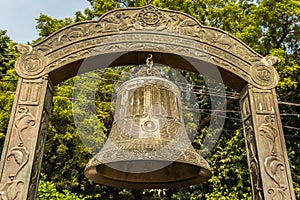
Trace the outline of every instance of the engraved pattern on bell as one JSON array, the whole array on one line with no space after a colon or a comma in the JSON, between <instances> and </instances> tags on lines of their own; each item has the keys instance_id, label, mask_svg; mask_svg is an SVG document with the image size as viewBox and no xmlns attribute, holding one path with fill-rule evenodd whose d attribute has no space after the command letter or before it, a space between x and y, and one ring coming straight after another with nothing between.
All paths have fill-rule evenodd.
<instances>
[{"instance_id":1,"label":"engraved pattern on bell","mask_svg":"<svg viewBox=\"0 0 300 200\"><path fill-rule=\"evenodd\" d=\"M184 136L183 133L179 133L179 129L183 124L180 105L180 92L177 86L173 83L165 79L152 76L148 77L141 77L135 78L123 84L118 92L117 97L115 116L113 127L109 139L121 149L131 151L144 151L140 144L135 149L132 141L136 139L144 145L147 150L155 151L160 149L172 141L177 134L182 134L181 138ZM131 148L127 148L123 145L127 140L130 141Z\"/></svg>"}]
</instances>

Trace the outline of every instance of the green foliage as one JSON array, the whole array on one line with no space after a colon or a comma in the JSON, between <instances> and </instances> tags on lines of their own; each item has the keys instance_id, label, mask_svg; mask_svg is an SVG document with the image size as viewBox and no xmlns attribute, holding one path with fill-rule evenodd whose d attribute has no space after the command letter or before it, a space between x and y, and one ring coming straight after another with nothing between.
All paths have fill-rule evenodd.
<instances>
[{"instance_id":1,"label":"green foliage","mask_svg":"<svg viewBox=\"0 0 300 200\"><path fill-rule=\"evenodd\" d=\"M1 73L5 72L7 64L8 60L9 62L9 57L7 56L8 52L9 42L10 44L10 38L6 35L6 31L2 30L0 30L0 67Z\"/></svg>"},{"instance_id":2,"label":"green foliage","mask_svg":"<svg viewBox=\"0 0 300 200\"><path fill-rule=\"evenodd\" d=\"M83 180L82 172L88 159L90 155L89 151L81 142L75 127L74 124L72 112L72 86L70 86L71 79L56 88L53 100L54 105L53 107L50 124L48 130L48 135L44 151L47 152L44 156L44 161L42 165L43 171L47 176L48 180L55 182L57 188L61 191L64 189L74 192L83 192L82 184L87 184L88 180ZM53 174L53 170L59 172Z\"/></svg>"},{"instance_id":3,"label":"green foliage","mask_svg":"<svg viewBox=\"0 0 300 200\"><path fill-rule=\"evenodd\" d=\"M12 105L14 97L14 93L16 86L16 78L14 69L14 65L16 58L20 55L14 50L13 46L14 44L6 34L6 31L0 29L0 149L1 151L5 137L7 129L7 125L10 117L10 112Z\"/></svg>"},{"instance_id":4,"label":"green foliage","mask_svg":"<svg viewBox=\"0 0 300 200\"><path fill-rule=\"evenodd\" d=\"M14 45L15 45L11 39L6 35L6 31L0 29L0 73L3 74L8 74L13 75L15 74L14 69L14 65L16 60L19 55L15 49L14 50ZM4 80L8 80L12 78L10 77L11 78L5 77L5 78L1 77L3 81Z\"/></svg>"},{"instance_id":5,"label":"green foliage","mask_svg":"<svg viewBox=\"0 0 300 200\"><path fill-rule=\"evenodd\" d=\"M62 192L59 192L54 184L50 182L45 180L46 178L47 177L43 174L42 174L39 181L39 185L37 194L36 199L39 200L81 200L85 199L81 196L77 196L76 194L71 193L67 190L63 190Z\"/></svg>"}]
</instances>

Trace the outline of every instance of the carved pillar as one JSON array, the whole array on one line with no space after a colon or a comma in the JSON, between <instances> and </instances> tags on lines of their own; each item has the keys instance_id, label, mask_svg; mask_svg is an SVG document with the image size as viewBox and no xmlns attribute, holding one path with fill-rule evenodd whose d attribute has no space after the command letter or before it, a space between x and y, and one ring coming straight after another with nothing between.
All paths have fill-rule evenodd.
<instances>
[{"instance_id":1,"label":"carved pillar","mask_svg":"<svg viewBox=\"0 0 300 200\"><path fill-rule=\"evenodd\" d=\"M294 200L296 199L294 194L291 175L290 171L285 143L276 96L275 89L259 89L253 86L249 85L242 92L240 101L246 144L252 189L252 195L254 200Z\"/></svg>"},{"instance_id":2,"label":"carved pillar","mask_svg":"<svg viewBox=\"0 0 300 200\"><path fill-rule=\"evenodd\" d=\"M32 79L27 79L19 78L16 94L12 110L4 147L2 154L0 168L1 172L0 176L1 180L0 185L0 199L11 200L16 200L35 199L38 183L38 179L41 165L44 146L52 103L53 86L47 76L42 77L44 78Z\"/></svg>"}]
</instances>

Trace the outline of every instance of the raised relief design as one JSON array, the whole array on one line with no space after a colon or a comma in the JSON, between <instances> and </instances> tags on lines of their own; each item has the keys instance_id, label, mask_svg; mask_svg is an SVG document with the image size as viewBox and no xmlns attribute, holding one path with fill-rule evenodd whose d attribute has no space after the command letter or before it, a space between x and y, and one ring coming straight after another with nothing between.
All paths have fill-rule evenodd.
<instances>
[{"instance_id":1,"label":"raised relief design","mask_svg":"<svg viewBox=\"0 0 300 200\"><path fill-rule=\"evenodd\" d=\"M92 21L75 24L58 32L37 46L38 50L42 52L53 51L63 45L66 45L75 41L79 41L84 38L85 42L89 38L93 38L105 36L109 33L118 33L124 31L129 31L127 32L144 30L153 31L164 31L168 33L178 33L193 37L196 39L228 51L234 55L240 56L242 58L260 60L259 56L252 51L241 42L235 38L224 32L214 28L202 26L198 21L191 17L182 13L160 9L150 5L137 9L131 9L131 8L115 10L104 15L100 18L98 22Z\"/></svg>"},{"instance_id":2,"label":"raised relief design","mask_svg":"<svg viewBox=\"0 0 300 200\"><path fill-rule=\"evenodd\" d=\"M163 17L163 16L160 10L156 8L151 6L152 7L146 7L146 8L141 10L138 15L140 21L142 26L152 26L154 25L159 26L161 24Z\"/></svg>"},{"instance_id":3,"label":"raised relief design","mask_svg":"<svg viewBox=\"0 0 300 200\"><path fill-rule=\"evenodd\" d=\"M13 174L8 174L9 181L5 182L5 183L0 185L0 199L7 200L14 200L19 199L19 194L22 193L23 185L24 185L24 181L20 180L18 180L18 175L27 163L28 163L30 154L29 153L27 149L24 145L24 141L22 135L24 130L28 128L30 126L34 126L35 124L35 120L33 116L29 111L28 107L24 106L20 106L18 112L20 113L19 117L17 117L14 124L16 128L19 140L19 142L17 146L12 147L9 151L7 155L7 161L12 161L13 159L14 165L17 165L17 167L14 167L15 171Z\"/></svg>"},{"instance_id":4,"label":"raised relief design","mask_svg":"<svg viewBox=\"0 0 300 200\"><path fill-rule=\"evenodd\" d=\"M250 105L249 101L248 96L245 96L241 101L242 115L243 119L247 119L251 114Z\"/></svg>"},{"instance_id":5,"label":"raised relief design","mask_svg":"<svg viewBox=\"0 0 300 200\"><path fill-rule=\"evenodd\" d=\"M281 61L278 57L274 56L265 56L267 57L263 57L261 60L261 62L265 64L265 66L272 66L280 62Z\"/></svg>"},{"instance_id":6,"label":"raised relief design","mask_svg":"<svg viewBox=\"0 0 300 200\"><path fill-rule=\"evenodd\" d=\"M18 51L22 54L17 61L16 66L16 73L22 77L30 76L34 76L39 74L44 71L47 60L41 53L35 51L31 46L23 44L19 44L15 46Z\"/></svg>"},{"instance_id":7,"label":"raised relief design","mask_svg":"<svg viewBox=\"0 0 300 200\"><path fill-rule=\"evenodd\" d=\"M274 116L270 115L267 115L263 118L265 118L266 123L262 123L259 127L260 134L266 139L267 139L268 143L269 151L269 155L276 155L275 146L275 140L278 135L278 130L274 127L272 123L274 122Z\"/></svg>"},{"instance_id":8,"label":"raised relief design","mask_svg":"<svg viewBox=\"0 0 300 200\"><path fill-rule=\"evenodd\" d=\"M15 126L17 130L17 132L20 142L18 145L18 146L22 147L24 142L24 140L23 142L22 132L30 126L34 126L35 124L35 119L31 113L30 114L29 110L27 106L21 106L18 111L20 114L20 116L16 118L15 122Z\"/></svg>"},{"instance_id":9,"label":"raised relief design","mask_svg":"<svg viewBox=\"0 0 300 200\"><path fill-rule=\"evenodd\" d=\"M275 186L268 188L268 192L271 196L271 199L275 199L284 200L288 199L288 195L287 194L288 190L287 185L285 178L285 169L284 158L277 153L277 149L276 141L279 133L275 125L274 124L274 119L275 117L270 115L266 115L264 120L265 122L260 125L258 130L259 130L261 135L268 141L268 145L269 151L268 155L264 159L264 169L275 185Z\"/></svg>"},{"instance_id":10,"label":"raised relief design","mask_svg":"<svg viewBox=\"0 0 300 200\"><path fill-rule=\"evenodd\" d=\"M219 30L215 28L202 26L196 19L183 13L158 8L151 5L139 8L124 8L112 11L105 14L97 21L93 20L74 24L68 27L64 28L32 47L24 45L17 46L22 55L17 63L17 73L22 77L28 78L41 76L53 70L78 60L86 58L96 53L101 54L108 53L103 49L99 51L99 45L112 51L120 51L119 46L128 51L137 51L136 46L131 44L133 42L142 47L144 51L160 51L177 54L183 52L191 55L200 54L200 58L204 52L212 57L208 62L214 59L216 64L239 76L248 82L251 63L255 61L260 61L261 57L240 41L226 32ZM263 84L264 87L270 87L269 84L265 84L265 80L260 77L272 77L272 74L265 76L259 67L255 72L253 76L258 85ZM189 49L180 46L182 42L185 46L192 41L196 41L201 47L194 48L191 44ZM176 46L170 48L162 47L166 44L171 44ZM142 44L145 40L151 43L148 45ZM174 47L181 51L174 53ZM159 42L164 38L163 45ZM119 35L122 38L114 38ZM139 38L143 36L147 39ZM188 42L183 40L188 38ZM270 73L274 73L271 68ZM138 34L130 34L136 32ZM177 38L172 39L173 36ZM262 83L258 81L263 80ZM139 37L131 38L135 36Z\"/></svg>"},{"instance_id":11,"label":"raised relief design","mask_svg":"<svg viewBox=\"0 0 300 200\"><path fill-rule=\"evenodd\" d=\"M42 81L37 81L35 82L23 82L22 89L20 92L20 99L19 103L20 105L24 104L29 105L38 105L39 103L39 99L41 88Z\"/></svg>"},{"instance_id":12,"label":"raised relief design","mask_svg":"<svg viewBox=\"0 0 300 200\"><path fill-rule=\"evenodd\" d=\"M20 180L13 180L6 182L4 185L0 186L0 199L3 200L15 200L18 198L19 192L20 194L22 190L22 186L24 185L24 182Z\"/></svg>"},{"instance_id":13,"label":"raised relief design","mask_svg":"<svg viewBox=\"0 0 300 200\"><path fill-rule=\"evenodd\" d=\"M85 39L90 38L97 36L101 37L109 33L118 33L124 31L131 31L150 30L161 31L166 30L170 32L178 32L182 34L191 36L195 36L199 37L201 26L196 20L185 15L159 9L151 5L138 9L122 9L116 10L102 16L96 24L94 21L83 23L75 24L69 27L68 29L58 32L56 37L50 38L38 47L39 51L45 52L58 47L79 39L85 37Z\"/></svg>"},{"instance_id":14,"label":"raised relief design","mask_svg":"<svg viewBox=\"0 0 300 200\"><path fill-rule=\"evenodd\" d=\"M275 108L273 97L273 95L271 91L267 91L263 90L263 91L258 90L254 90L254 92L253 94L256 106L256 113L259 114L275 114Z\"/></svg>"},{"instance_id":15,"label":"raised relief design","mask_svg":"<svg viewBox=\"0 0 300 200\"><path fill-rule=\"evenodd\" d=\"M102 33L103 34L108 33L112 33L112 32L116 33L121 31L125 31L129 29L130 28L134 27L132 23L131 24L132 17L124 12L123 12L118 13L118 14L104 18L100 21L98 29L96 32L94 30L94 33Z\"/></svg>"},{"instance_id":16,"label":"raised relief design","mask_svg":"<svg viewBox=\"0 0 300 200\"><path fill-rule=\"evenodd\" d=\"M15 162L19 165L19 166L16 171L15 174L11 174L10 177L12 179L14 179L25 165L26 165L29 159L29 153L25 147L22 147L18 146L16 147L12 147L14 148L10 149L10 153L8 155L7 160L10 160L11 157L13 157Z\"/></svg>"},{"instance_id":17,"label":"raised relief design","mask_svg":"<svg viewBox=\"0 0 300 200\"><path fill-rule=\"evenodd\" d=\"M251 67L250 74L254 84L256 87L266 89L270 89L276 86L278 82L278 75L276 71L274 70L273 65L281 61L280 60L280 59L274 56L269 56L271 57L265 57L260 60L262 61L257 62Z\"/></svg>"},{"instance_id":18,"label":"raised relief design","mask_svg":"<svg viewBox=\"0 0 300 200\"><path fill-rule=\"evenodd\" d=\"M236 45L236 42L234 41L226 35L220 32L217 32L213 29L209 29L205 30L206 29L202 30L207 34L203 35L205 42L207 42L215 44L219 46L223 46L227 49L231 49L232 47Z\"/></svg>"},{"instance_id":19,"label":"raised relief design","mask_svg":"<svg viewBox=\"0 0 300 200\"><path fill-rule=\"evenodd\" d=\"M201 32L201 36L200 36L203 43L208 43L212 45L225 50L229 52L233 55L237 56L247 61L251 61L253 62L254 60L258 61L261 59L256 55L250 49L246 47L246 45L242 43L235 38L230 35L227 34L227 33L217 29L209 27L202 27Z\"/></svg>"}]
</instances>

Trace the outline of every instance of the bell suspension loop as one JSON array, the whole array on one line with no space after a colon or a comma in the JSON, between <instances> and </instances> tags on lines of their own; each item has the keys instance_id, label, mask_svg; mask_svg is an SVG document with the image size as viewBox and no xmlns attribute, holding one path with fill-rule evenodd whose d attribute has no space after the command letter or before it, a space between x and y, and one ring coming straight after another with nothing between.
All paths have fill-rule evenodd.
<instances>
[{"instance_id":1,"label":"bell suspension loop","mask_svg":"<svg viewBox=\"0 0 300 200\"><path fill-rule=\"evenodd\" d=\"M150 76L152 75L153 61L153 55L151 54L149 54L146 60L147 67L148 67L147 71L147 75Z\"/></svg>"}]
</instances>

